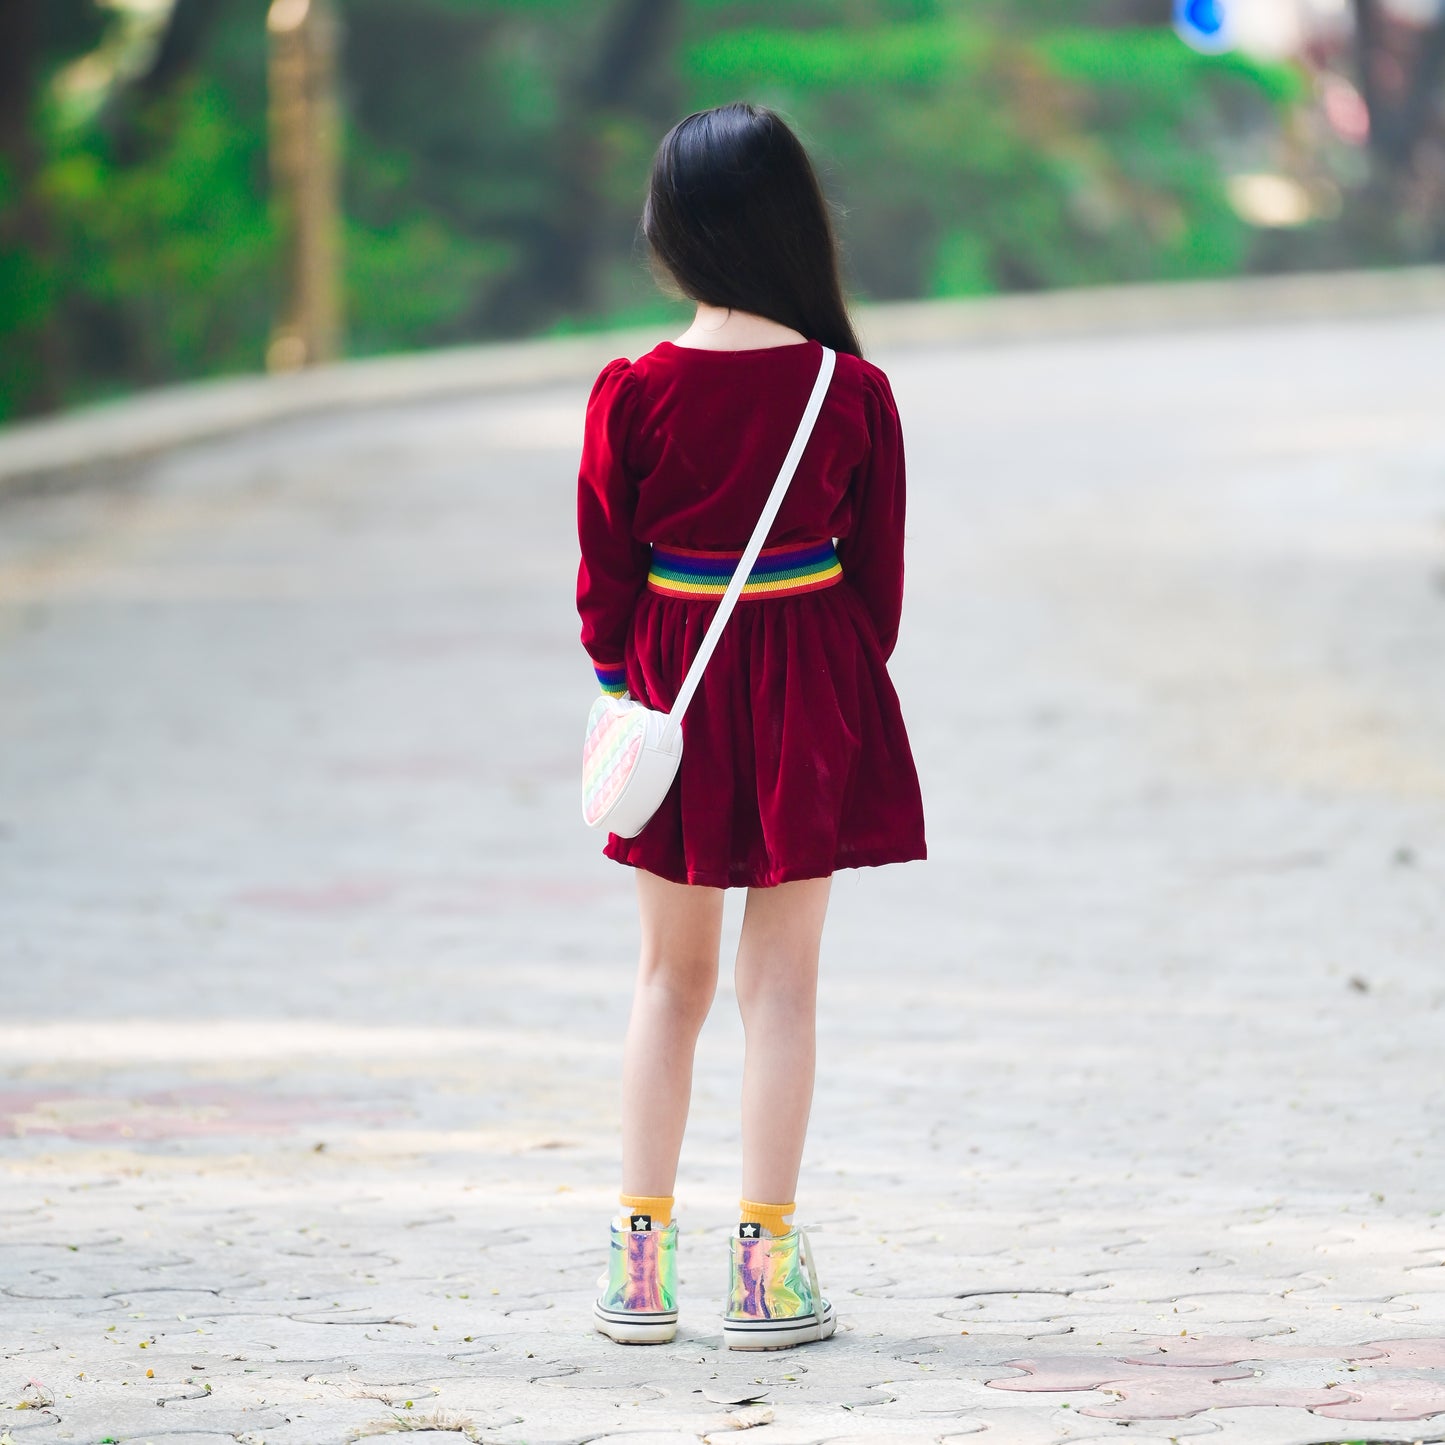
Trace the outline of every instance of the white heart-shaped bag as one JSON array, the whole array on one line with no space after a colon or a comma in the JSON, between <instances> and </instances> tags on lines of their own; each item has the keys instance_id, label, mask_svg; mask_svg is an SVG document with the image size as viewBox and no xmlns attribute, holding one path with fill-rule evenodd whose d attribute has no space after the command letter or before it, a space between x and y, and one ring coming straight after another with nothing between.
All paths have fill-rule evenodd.
<instances>
[{"instance_id":1,"label":"white heart-shaped bag","mask_svg":"<svg viewBox=\"0 0 1445 1445\"><path fill-rule=\"evenodd\" d=\"M780 507L819 412L834 369L836 352L824 345L820 367L803 416L762 513L669 712L652 709L631 698L598 697L590 709L583 749L583 821L627 838L636 836L655 812L669 790L680 766L683 744L681 722L726 623L764 545L768 531Z\"/></svg>"}]
</instances>

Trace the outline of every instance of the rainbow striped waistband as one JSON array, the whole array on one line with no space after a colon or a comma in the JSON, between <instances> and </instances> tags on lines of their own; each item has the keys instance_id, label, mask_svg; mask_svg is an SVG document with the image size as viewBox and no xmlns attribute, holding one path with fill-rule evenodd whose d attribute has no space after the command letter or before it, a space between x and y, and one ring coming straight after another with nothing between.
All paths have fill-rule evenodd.
<instances>
[{"instance_id":1,"label":"rainbow striped waistband","mask_svg":"<svg viewBox=\"0 0 1445 1445\"><path fill-rule=\"evenodd\" d=\"M743 589L739 600L788 596L830 587L842 579L842 568L831 539L822 542L762 549ZM692 598L721 598L743 553L692 550L654 545L647 585L651 590L670 596Z\"/></svg>"}]
</instances>

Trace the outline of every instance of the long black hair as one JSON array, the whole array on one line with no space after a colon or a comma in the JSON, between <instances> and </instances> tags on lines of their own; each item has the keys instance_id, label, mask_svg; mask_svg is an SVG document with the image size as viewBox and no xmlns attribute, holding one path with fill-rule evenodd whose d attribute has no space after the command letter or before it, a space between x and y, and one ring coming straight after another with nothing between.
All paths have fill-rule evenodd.
<instances>
[{"instance_id":1,"label":"long black hair","mask_svg":"<svg viewBox=\"0 0 1445 1445\"><path fill-rule=\"evenodd\" d=\"M804 147L782 118L768 107L738 101L688 115L666 132L654 156L641 222L654 277L665 290L671 285L692 300L766 316L838 351L861 356L861 348L849 318L841 284L837 244L827 202Z\"/></svg>"}]
</instances>

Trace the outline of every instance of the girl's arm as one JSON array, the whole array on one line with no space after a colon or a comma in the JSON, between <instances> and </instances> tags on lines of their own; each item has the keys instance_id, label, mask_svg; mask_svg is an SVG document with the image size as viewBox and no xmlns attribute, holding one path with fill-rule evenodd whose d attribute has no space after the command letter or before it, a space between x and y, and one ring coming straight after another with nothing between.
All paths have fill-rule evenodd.
<instances>
[{"instance_id":1,"label":"girl's arm","mask_svg":"<svg viewBox=\"0 0 1445 1445\"><path fill-rule=\"evenodd\" d=\"M902 604L904 571L905 461L901 424L889 382L882 371L870 366L864 373L864 407L871 439L870 451L854 475L855 502L852 528L847 536L838 540L837 548L845 579L860 595L873 618L885 659L891 655L897 640Z\"/></svg>"},{"instance_id":2,"label":"girl's arm","mask_svg":"<svg viewBox=\"0 0 1445 1445\"><path fill-rule=\"evenodd\" d=\"M626 693L625 649L635 605L645 584L651 549L633 539L632 526L636 503L636 486L625 465L624 457L637 380L626 357L606 363L595 381L587 403L578 486L578 529L581 553L577 587L577 608L582 621L581 641L590 658L603 691L619 697Z\"/></svg>"}]
</instances>

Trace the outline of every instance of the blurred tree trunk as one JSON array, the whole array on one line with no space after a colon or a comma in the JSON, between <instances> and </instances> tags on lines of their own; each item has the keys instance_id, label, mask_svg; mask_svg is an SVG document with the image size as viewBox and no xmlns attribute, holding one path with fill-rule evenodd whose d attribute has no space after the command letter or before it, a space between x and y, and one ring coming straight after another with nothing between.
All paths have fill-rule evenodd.
<instances>
[{"instance_id":1,"label":"blurred tree trunk","mask_svg":"<svg viewBox=\"0 0 1445 1445\"><path fill-rule=\"evenodd\" d=\"M1445 249L1445 196L1441 196L1438 175L1444 163L1437 154L1444 145L1437 122L1440 83L1445 71L1445 15L1424 27L1410 27L1388 19L1377 0L1352 0L1356 73L1359 89L1368 113L1372 173L1365 200L1364 224L1381 235L1390 247L1417 259L1440 256ZM1437 150L1436 164L1424 164L1429 147Z\"/></svg>"},{"instance_id":2,"label":"blurred tree trunk","mask_svg":"<svg viewBox=\"0 0 1445 1445\"><path fill-rule=\"evenodd\" d=\"M42 43L41 30L45 0L0 0L0 162L5 174L0 183L0 258L4 259L17 293L0 300L15 327L6 350L6 364L0 383L10 392L9 411L25 411L49 408L59 404L61 388L61 360L58 330L48 289L53 246L47 217L36 186L42 155L31 125L39 74Z\"/></svg>"},{"instance_id":3,"label":"blurred tree trunk","mask_svg":"<svg viewBox=\"0 0 1445 1445\"><path fill-rule=\"evenodd\" d=\"M682 9L681 0L617 0L602 20L596 44L581 48L590 59L566 97L570 102L561 127L560 194L554 222L535 238L516 288L508 287L489 321L505 332L535 327L537 302L565 314L586 314L599 308L599 264L613 250L613 207L601 184L607 170L607 125L610 112L645 118L658 133L676 118L677 92L673 63Z\"/></svg>"},{"instance_id":4,"label":"blurred tree trunk","mask_svg":"<svg viewBox=\"0 0 1445 1445\"><path fill-rule=\"evenodd\" d=\"M8 0L8 4L0 7L0 144L7 159L16 154L16 137L27 132L34 73L39 43L36 0Z\"/></svg>"},{"instance_id":5,"label":"blurred tree trunk","mask_svg":"<svg viewBox=\"0 0 1445 1445\"><path fill-rule=\"evenodd\" d=\"M1419 145L1428 135L1434 116L1442 74L1445 70L1445 14L1424 33L1409 87L1401 106L1397 131L1400 144L1405 147L1404 161L1412 159Z\"/></svg>"},{"instance_id":6,"label":"blurred tree trunk","mask_svg":"<svg viewBox=\"0 0 1445 1445\"><path fill-rule=\"evenodd\" d=\"M1378 0L1353 0L1356 71L1360 92L1370 116L1370 150L1387 169L1398 174L1410 169L1418 148L1430 130L1439 85L1445 70L1445 16L1420 30L1413 46L1406 41L1398 24L1391 25L1382 14ZM1382 82L1382 68L1392 59L1409 78L1396 95ZM1407 52L1414 48L1413 65Z\"/></svg>"},{"instance_id":7,"label":"blurred tree trunk","mask_svg":"<svg viewBox=\"0 0 1445 1445\"><path fill-rule=\"evenodd\" d=\"M340 119L335 72L340 29L330 0L273 0L268 18L270 53L269 86L270 148L274 204L282 222L284 256L281 313L267 356L268 369L285 372L336 360L339 347L339 169Z\"/></svg>"}]
</instances>

